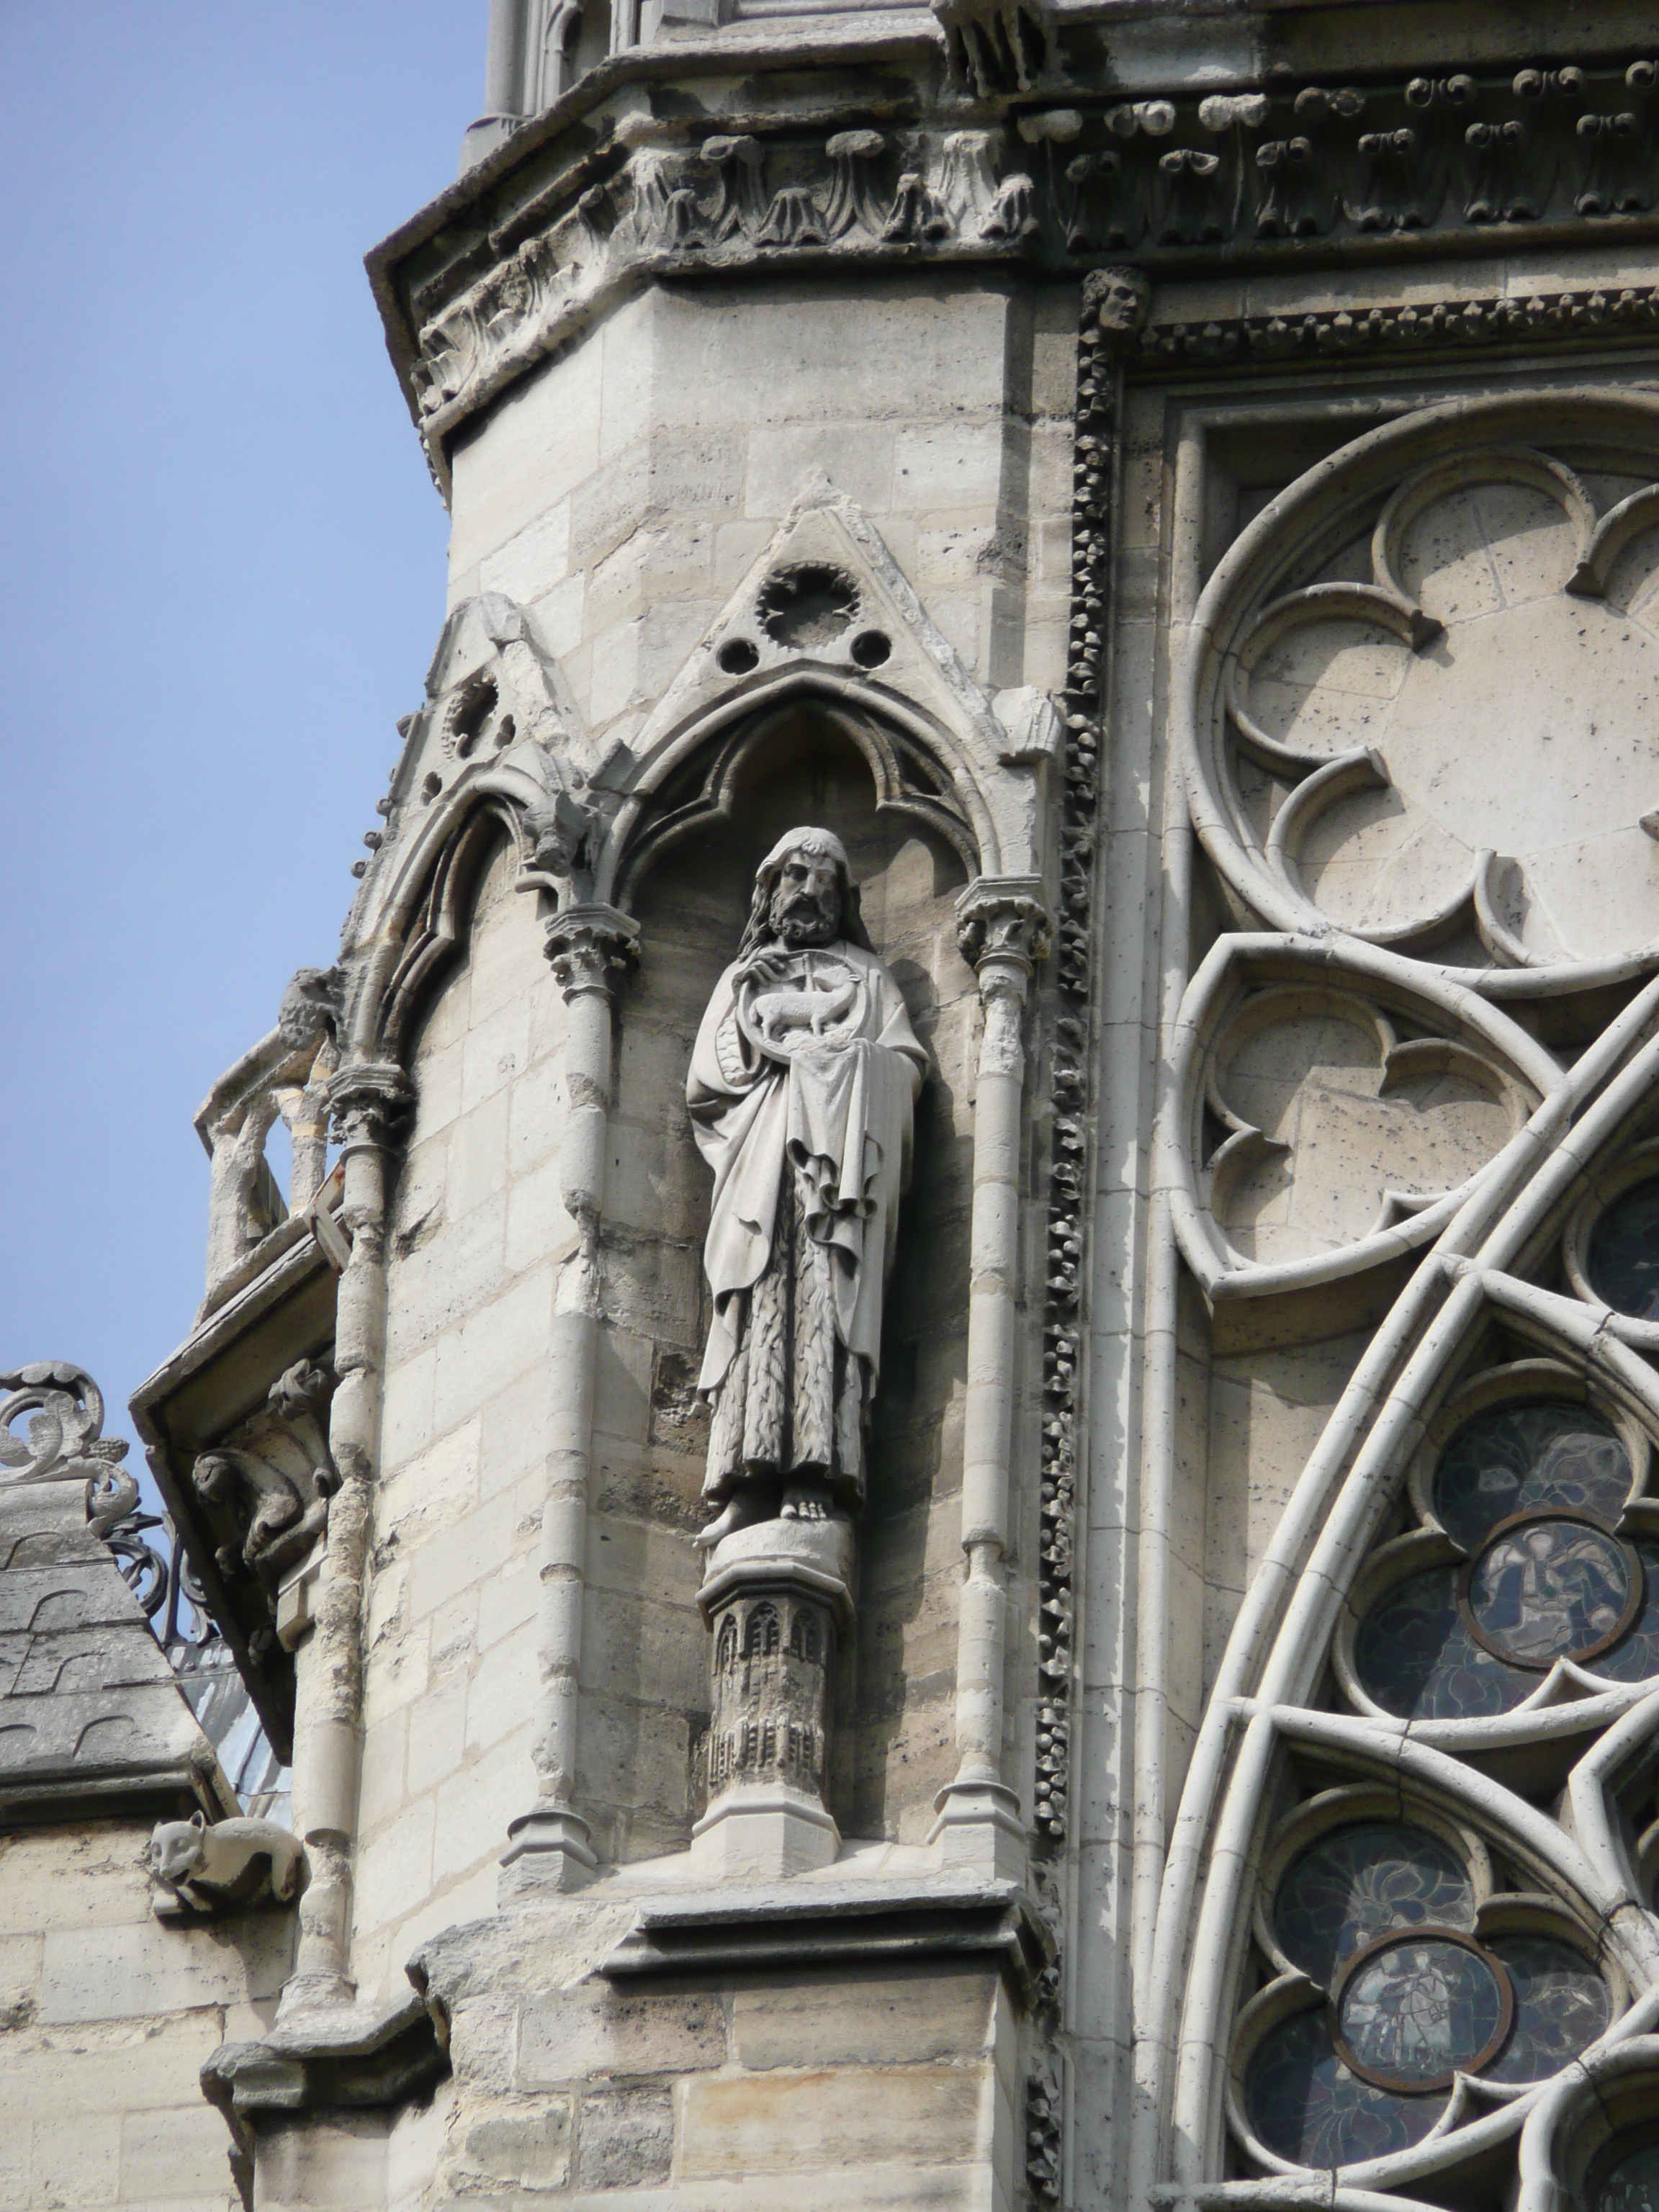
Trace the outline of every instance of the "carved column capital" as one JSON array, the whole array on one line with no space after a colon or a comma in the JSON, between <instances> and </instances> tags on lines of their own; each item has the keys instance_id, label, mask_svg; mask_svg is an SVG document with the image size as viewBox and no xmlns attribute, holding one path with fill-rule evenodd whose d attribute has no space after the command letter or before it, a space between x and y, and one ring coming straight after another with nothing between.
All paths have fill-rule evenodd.
<instances>
[{"instance_id":1,"label":"carved column capital","mask_svg":"<svg viewBox=\"0 0 1659 2212\"><path fill-rule=\"evenodd\" d=\"M1051 920L1038 877L980 877L970 883L957 901L957 940L963 957L978 975L982 996L1013 987L1022 997L1034 968L1048 955L1051 940Z\"/></svg>"},{"instance_id":2,"label":"carved column capital","mask_svg":"<svg viewBox=\"0 0 1659 2212\"><path fill-rule=\"evenodd\" d=\"M414 1101L413 1088L403 1069L391 1062L361 1062L342 1067L330 1080L325 1098L335 1137L349 1151L368 1146L381 1152L392 1149L401 1141Z\"/></svg>"},{"instance_id":3,"label":"carved column capital","mask_svg":"<svg viewBox=\"0 0 1659 2212\"><path fill-rule=\"evenodd\" d=\"M592 993L611 1000L638 960L639 924L607 904L585 904L572 907L555 916L547 927L544 951L567 1001Z\"/></svg>"}]
</instances>

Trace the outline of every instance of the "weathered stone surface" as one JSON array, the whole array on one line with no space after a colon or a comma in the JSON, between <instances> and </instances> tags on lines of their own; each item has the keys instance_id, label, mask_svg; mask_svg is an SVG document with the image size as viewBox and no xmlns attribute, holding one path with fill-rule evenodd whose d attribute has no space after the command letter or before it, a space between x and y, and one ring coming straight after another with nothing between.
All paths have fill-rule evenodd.
<instances>
[{"instance_id":1,"label":"weathered stone surface","mask_svg":"<svg viewBox=\"0 0 1659 2212\"><path fill-rule=\"evenodd\" d=\"M583 1984L580 1989L526 2003L520 2018L515 2077L524 2087L534 2087L574 2081L596 2075L636 2075L684 2073L724 2064L728 2051L724 2008L718 1996L637 1996L615 1992L602 1984Z\"/></svg>"}]
</instances>

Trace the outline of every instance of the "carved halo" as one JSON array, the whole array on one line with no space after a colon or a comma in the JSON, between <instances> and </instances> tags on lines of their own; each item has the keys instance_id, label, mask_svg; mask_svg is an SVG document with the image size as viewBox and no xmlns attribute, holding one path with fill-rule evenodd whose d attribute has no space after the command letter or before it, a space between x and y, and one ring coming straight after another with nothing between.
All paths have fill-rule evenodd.
<instances>
[{"instance_id":1,"label":"carved halo","mask_svg":"<svg viewBox=\"0 0 1659 2212\"><path fill-rule=\"evenodd\" d=\"M1659 475L1659 404L1651 397L1575 392L1439 406L1370 434L1308 472L1245 530L1205 589L1176 692L1194 819L1207 851L1239 896L1271 927L1389 945L1405 954L1439 951L1456 981L1495 996L1525 996L1607 982L1659 966L1659 763L1644 703L1659 678L1659 601L1652 584Z\"/></svg>"}]
</instances>

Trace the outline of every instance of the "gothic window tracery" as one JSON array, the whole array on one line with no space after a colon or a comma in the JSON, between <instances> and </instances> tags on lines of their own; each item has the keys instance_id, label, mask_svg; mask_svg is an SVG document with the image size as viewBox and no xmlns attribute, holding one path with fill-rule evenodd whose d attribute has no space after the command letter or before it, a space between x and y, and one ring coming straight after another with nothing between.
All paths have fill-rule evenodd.
<instances>
[{"instance_id":1,"label":"gothic window tracery","mask_svg":"<svg viewBox=\"0 0 1659 2212\"><path fill-rule=\"evenodd\" d=\"M1482 2083L1492 2098L1547 2078L1601 2037L1613 2017L1613 1995L1568 1916L1495 1891L1492 1861L1476 1837L1396 1819L1343 1820L1365 1799L1352 1790L1332 1792L1292 1815L1289 1863L1261 1902L1257 1939L1280 1972L1241 2018L1241 2126L1272 2154L1295 2166L1341 2166L1408 2149L1446 2122L1459 2076ZM1306 1843L1309 1819L1330 1824Z\"/></svg>"}]
</instances>

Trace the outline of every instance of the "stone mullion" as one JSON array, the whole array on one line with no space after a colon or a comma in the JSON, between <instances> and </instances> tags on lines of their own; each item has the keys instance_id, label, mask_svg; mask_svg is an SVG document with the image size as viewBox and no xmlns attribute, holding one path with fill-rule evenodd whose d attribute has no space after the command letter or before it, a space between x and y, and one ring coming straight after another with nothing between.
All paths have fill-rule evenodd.
<instances>
[{"instance_id":1,"label":"stone mullion","mask_svg":"<svg viewBox=\"0 0 1659 2212\"><path fill-rule=\"evenodd\" d=\"M560 1273L548 1359L550 1431L539 1553L537 1643L538 1686L532 1755L538 1778L538 1802L509 1825L509 1846L504 1858L514 1883L561 1889L577 1886L596 1865L588 1824L576 1806L580 1656L595 1369L600 1299L598 1249L608 1149L616 996L636 956L637 925L607 906L577 906L553 919L544 948L569 1010L565 1055L566 1116L560 1155L561 1200L577 1228L579 1244Z\"/></svg>"}]
</instances>

